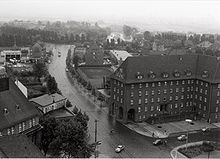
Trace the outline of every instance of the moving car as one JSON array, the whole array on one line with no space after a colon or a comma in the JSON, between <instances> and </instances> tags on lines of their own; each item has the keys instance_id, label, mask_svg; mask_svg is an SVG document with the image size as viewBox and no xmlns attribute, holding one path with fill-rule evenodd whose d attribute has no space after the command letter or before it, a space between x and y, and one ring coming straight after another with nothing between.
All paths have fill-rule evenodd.
<instances>
[{"instance_id":1,"label":"moving car","mask_svg":"<svg viewBox=\"0 0 220 159\"><path fill-rule=\"evenodd\" d=\"M65 70L67 73L69 71L67 67Z\"/></svg>"},{"instance_id":2,"label":"moving car","mask_svg":"<svg viewBox=\"0 0 220 159\"><path fill-rule=\"evenodd\" d=\"M158 139L154 141L153 144L153 145L158 146L156 145L161 145L163 143L161 139Z\"/></svg>"},{"instance_id":3,"label":"moving car","mask_svg":"<svg viewBox=\"0 0 220 159\"><path fill-rule=\"evenodd\" d=\"M118 146L115 150L115 152L119 153L120 152L123 150L124 150L125 146L123 145L118 145Z\"/></svg>"},{"instance_id":4,"label":"moving car","mask_svg":"<svg viewBox=\"0 0 220 159\"><path fill-rule=\"evenodd\" d=\"M177 138L179 141L183 141L187 139L187 136L185 135L181 135L178 137Z\"/></svg>"}]
</instances>

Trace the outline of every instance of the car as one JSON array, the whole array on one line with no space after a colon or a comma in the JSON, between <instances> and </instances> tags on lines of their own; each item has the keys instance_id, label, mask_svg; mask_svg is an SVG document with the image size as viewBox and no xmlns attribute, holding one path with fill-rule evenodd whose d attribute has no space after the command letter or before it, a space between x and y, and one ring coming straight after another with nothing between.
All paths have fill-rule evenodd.
<instances>
[{"instance_id":1,"label":"car","mask_svg":"<svg viewBox=\"0 0 220 159\"><path fill-rule=\"evenodd\" d=\"M161 145L163 143L161 139L158 139L154 141L153 144L153 145L158 146L156 145Z\"/></svg>"},{"instance_id":2,"label":"car","mask_svg":"<svg viewBox=\"0 0 220 159\"><path fill-rule=\"evenodd\" d=\"M65 70L67 73L69 71L67 67Z\"/></svg>"},{"instance_id":3,"label":"car","mask_svg":"<svg viewBox=\"0 0 220 159\"><path fill-rule=\"evenodd\" d=\"M203 133L204 132L210 131L209 130L209 128L205 128L207 127L201 129Z\"/></svg>"},{"instance_id":4,"label":"car","mask_svg":"<svg viewBox=\"0 0 220 159\"><path fill-rule=\"evenodd\" d=\"M118 145L118 146L115 150L116 153L118 153L122 151L123 149L124 151L125 146L123 145Z\"/></svg>"},{"instance_id":5,"label":"car","mask_svg":"<svg viewBox=\"0 0 220 159\"><path fill-rule=\"evenodd\" d=\"M180 141L182 141L187 140L187 136L185 135L180 135L180 136L176 138Z\"/></svg>"}]
</instances>

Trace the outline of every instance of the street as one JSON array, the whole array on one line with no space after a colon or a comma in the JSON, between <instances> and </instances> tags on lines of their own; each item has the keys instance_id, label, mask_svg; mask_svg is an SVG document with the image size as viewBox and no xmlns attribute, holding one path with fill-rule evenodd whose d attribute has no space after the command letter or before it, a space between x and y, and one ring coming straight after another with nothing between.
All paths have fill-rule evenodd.
<instances>
[{"instance_id":1,"label":"street","mask_svg":"<svg viewBox=\"0 0 220 159\"><path fill-rule=\"evenodd\" d=\"M66 45L56 45L56 47L53 47L53 52L54 54L53 59L49 67L49 71L52 76L54 76L58 84L58 88L61 90L62 94L70 100L72 104L77 106L78 108L87 113L90 119L88 125L89 129L89 133L92 141L94 141L95 125L95 119L98 119L97 141L101 141L101 145L98 146L98 150L102 156L111 157L120 157L131 158L136 157L155 158L170 158L170 150L175 147L184 143L177 141L176 137L173 137L168 140L167 146L162 145L160 146L153 146L152 143L155 139L154 139L140 135L130 130L121 124L115 121L113 118L109 117L107 108L100 108L100 106L94 104L87 99L85 94L76 87L71 78L65 70L66 66L65 62L68 50L70 46ZM204 139L202 138L213 140L219 140L219 131L217 130L212 134L205 134L205 135L201 133L197 134L189 134L189 141L196 141ZM113 150L120 144L125 145L125 149L120 153L117 153ZM61 57L58 57L58 51L62 52L61 53ZM114 128L114 133L109 132Z\"/></svg>"}]
</instances>

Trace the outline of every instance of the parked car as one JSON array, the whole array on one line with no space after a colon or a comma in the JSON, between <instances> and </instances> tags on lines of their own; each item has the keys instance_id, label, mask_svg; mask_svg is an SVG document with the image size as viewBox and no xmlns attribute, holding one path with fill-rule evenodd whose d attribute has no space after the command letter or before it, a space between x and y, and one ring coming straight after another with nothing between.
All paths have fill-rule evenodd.
<instances>
[{"instance_id":1,"label":"parked car","mask_svg":"<svg viewBox=\"0 0 220 159\"><path fill-rule=\"evenodd\" d=\"M153 144L154 145L156 146L159 145L163 144L162 140L160 139L158 139L154 141Z\"/></svg>"},{"instance_id":2,"label":"parked car","mask_svg":"<svg viewBox=\"0 0 220 159\"><path fill-rule=\"evenodd\" d=\"M181 135L178 137L177 138L179 141L183 141L187 139L187 136L185 135Z\"/></svg>"},{"instance_id":3,"label":"parked car","mask_svg":"<svg viewBox=\"0 0 220 159\"><path fill-rule=\"evenodd\" d=\"M65 70L67 73L69 71L67 67Z\"/></svg>"},{"instance_id":4,"label":"parked car","mask_svg":"<svg viewBox=\"0 0 220 159\"><path fill-rule=\"evenodd\" d=\"M125 146L123 145L118 145L118 146L115 150L115 152L119 153L120 152L123 150L124 150Z\"/></svg>"},{"instance_id":5,"label":"parked car","mask_svg":"<svg viewBox=\"0 0 220 159\"><path fill-rule=\"evenodd\" d=\"M205 132L209 131L209 128L206 127L201 129L203 131L201 132Z\"/></svg>"}]
</instances>

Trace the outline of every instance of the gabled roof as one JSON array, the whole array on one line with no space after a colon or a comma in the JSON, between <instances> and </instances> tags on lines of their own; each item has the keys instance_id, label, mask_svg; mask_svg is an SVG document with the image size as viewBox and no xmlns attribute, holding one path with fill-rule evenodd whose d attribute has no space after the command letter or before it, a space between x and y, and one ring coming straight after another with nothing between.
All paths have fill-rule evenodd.
<instances>
[{"instance_id":1,"label":"gabled roof","mask_svg":"<svg viewBox=\"0 0 220 159\"><path fill-rule=\"evenodd\" d=\"M42 115L41 114L38 109L33 106L19 89L12 80L9 80L9 90L1 91L0 94L0 130L14 125L33 117L38 116ZM4 109L7 109L8 113L4 114ZM16 106L19 106L19 109L16 108Z\"/></svg>"},{"instance_id":2,"label":"gabled roof","mask_svg":"<svg viewBox=\"0 0 220 159\"><path fill-rule=\"evenodd\" d=\"M174 80L181 79L190 79L195 78L210 82L220 83L220 68L219 61L216 57L204 55L199 55L193 54L191 55L187 54L182 55L152 55L146 56L128 57L122 64L114 73L111 77L127 83L147 82L160 81Z\"/></svg>"},{"instance_id":3,"label":"gabled roof","mask_svg":"<svg viewBox=\"0 0 220 159\"><path fill-rule=\"evenodd\" d=\"M46 94L39 97L30 99L30 101L34 102L38 104L43 107L51 104L54 102L58 102L59 101L67 99L63 96L57 93L56 93L49 95L50 94Z\"/></svg>"},{"instance_id":4,"label":"gabled roof","mask_svg":"<svg viewBox=\"0 0 220 159\"><path fill-rule=\"evenodd\" d=\"M0 137L0 157L17 158L43 158L44 156L38 148L38 147L31 142L26 136L26 135L21 134L17 134L17 135L4 136Z\"/></svg>"}]
</instances>

